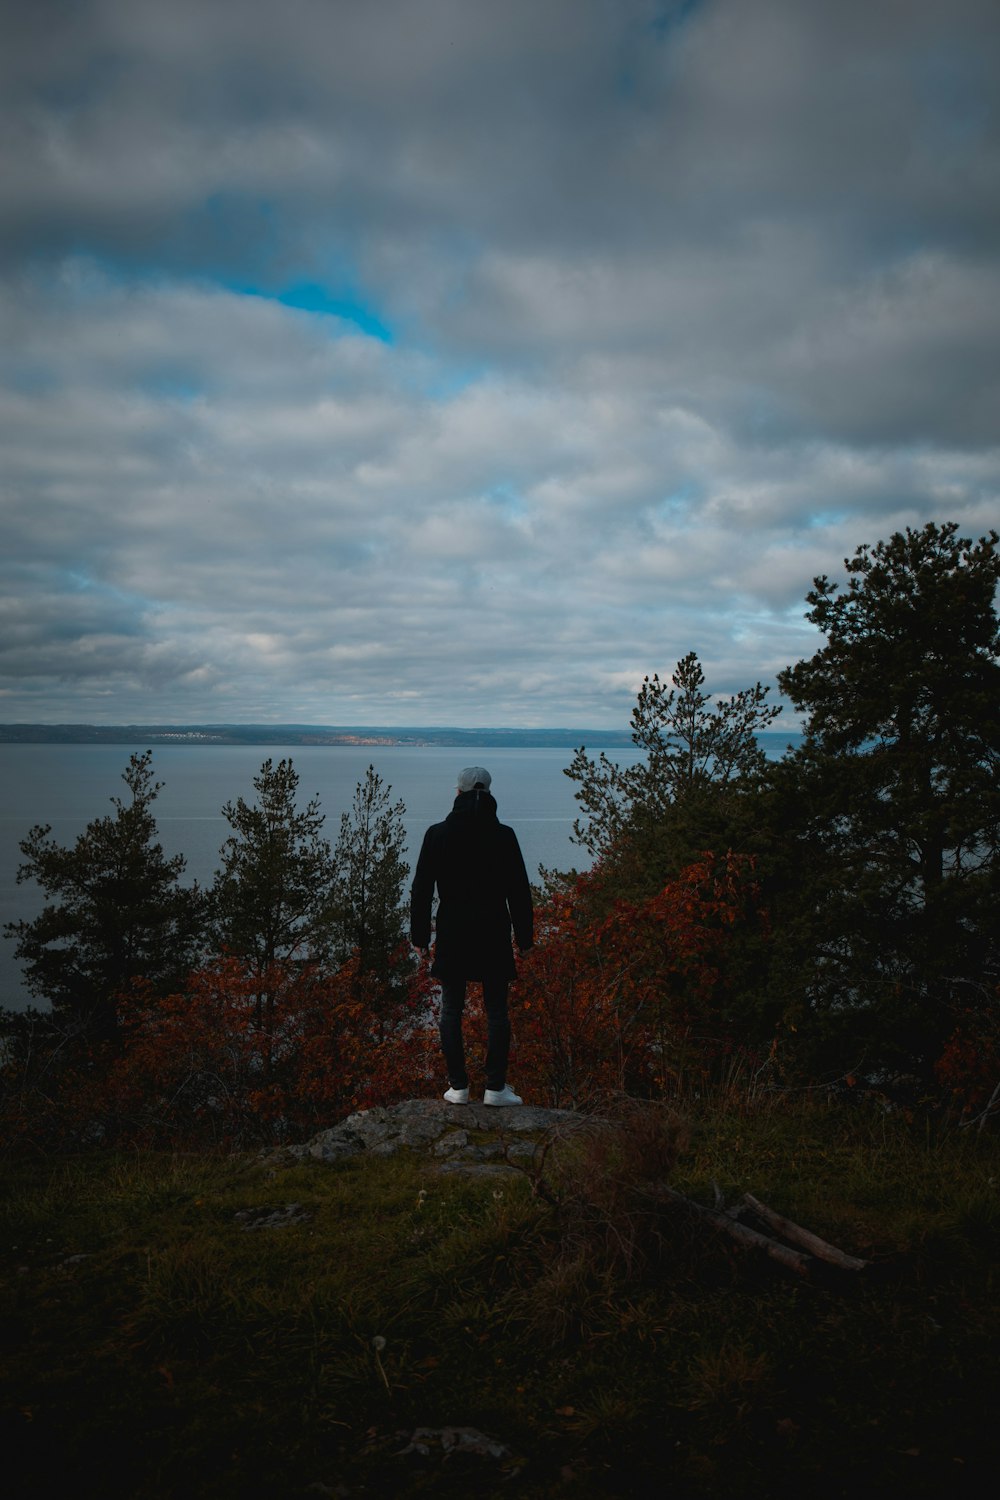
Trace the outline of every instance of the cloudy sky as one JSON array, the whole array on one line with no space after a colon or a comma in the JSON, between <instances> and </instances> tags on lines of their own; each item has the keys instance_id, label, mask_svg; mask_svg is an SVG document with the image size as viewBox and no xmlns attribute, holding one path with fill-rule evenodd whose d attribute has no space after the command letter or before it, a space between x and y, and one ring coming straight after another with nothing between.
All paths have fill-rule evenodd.
<instances>
[{"instance_id":1,"label":"cloudy sky","mask_svg":"<svg viewBox=\"0 0 1000 1500\"><path fill-rule=\"evenodd\" d=\"M0 721L284 721L288 722L625 727L638 683L694 649L719 695L765 680L816 647L803 599L815 573L843 576L843 557L906 526L953 519L977 536L1000 517L1000 8L986 0L273 0L0 0L0 447Z\"/></svg>"}]
</instances>

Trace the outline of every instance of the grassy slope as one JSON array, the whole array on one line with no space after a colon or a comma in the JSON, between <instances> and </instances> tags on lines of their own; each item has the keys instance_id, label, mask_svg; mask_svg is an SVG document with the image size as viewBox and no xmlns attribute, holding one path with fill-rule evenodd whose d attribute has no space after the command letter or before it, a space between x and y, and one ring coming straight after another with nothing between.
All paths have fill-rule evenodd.
<instances>
[{"instance_id":1,"label":"grassy slope","mask_svg":"<svg viewBox=\"0 0 1000 1500\"><path fill-rule=\"evenodd\" d=\"M705 1202L716 1181L729 1198L746 1189L848 1250L873 1258L871 1271L818 1285L798 1284L655 1211L627 1182L647 1169L594 1142L544 1169L564 1203L558 1213L532 1194L528 1180L442 1178L420 1157L293 1167L270 1179L254 1162L120 1155L6 1164L3 1231L4 1475L20 1474L9 1493L113 1497L468 1494L480 1496L770 1495L793 1485L806 1496L977 1494L997 1459L998 1143L869 1111L792 1107L752 1111L701 1105L671 1180ZM470 1424L510 1447L512 1458L398 1456L413 1428ZM295 1200L312 1214L308 1221L246 1233L233 1218L240 1208Z\"/></svg>"}]
</instances>

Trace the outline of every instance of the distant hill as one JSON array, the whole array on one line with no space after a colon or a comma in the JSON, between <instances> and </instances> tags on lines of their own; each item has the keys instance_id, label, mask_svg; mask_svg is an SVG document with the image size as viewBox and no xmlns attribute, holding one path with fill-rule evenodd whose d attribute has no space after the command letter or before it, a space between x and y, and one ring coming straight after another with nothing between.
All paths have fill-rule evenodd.
<instances>
[{"instance_id":1,"label":"distant hill","mask_svg":"<svg viewBox=\"0 0 1000 1500\"><path fill-rule=\"evenodd\" d=\"M563 728L493 728L346 726L287 724L182 724L138 725L42 724L0 724L0 743L118 744L151 747L158 744L295 746L300 745L355 746L452 746L472 749L505 747L520 748L621 748L632 744L628 731Z\"/></svg>"}]
</instances>

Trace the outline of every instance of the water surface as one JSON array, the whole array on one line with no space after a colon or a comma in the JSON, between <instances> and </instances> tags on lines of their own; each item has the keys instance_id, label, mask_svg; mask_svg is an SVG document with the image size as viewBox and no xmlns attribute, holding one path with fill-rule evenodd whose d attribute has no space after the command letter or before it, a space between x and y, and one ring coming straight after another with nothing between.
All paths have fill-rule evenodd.
<instances>
[{"instance_id":1,"label":"water surface","mask_svg":"<svg viewBox=\"0 0 1000 1500\"><path fill-rule=\"evenodd\" d=\"M183 854L188 862L184 880L209 884L218 865L219 849L231 830L221 811L227 801L254 801L253 779L266 759L291 758L299 777L300 806L316 795L326 818L324 833L332 842L370 763L390 788L392 802L403 800L408 862L413 866L425 827L445 816L451 807L457 773L467 762L467 750L436 746L307 746L281 747L184 745L155 747L153 754L154 775L163 785L153 808L166 855ZM49 823L56 842L70 846L92 820L112 812L111 797L130 795L121 778L131 752L125 745L0 745L0 913L4 922L34 917L45 899L34 883L16 884L16 871L22 860L18 845L33 824ZM563 748L502 748L481 755L491 773L500 819L516 829L531 879L540 867L566 869L587 864L585 852L571 841L572 825L577 812L573 784L563 773L573 756ZM10 940L0 937L0 1005L21 1007L28 1002ZM637 758L636 751L620 750L614 756L622 765Z\"/></svg>"}]
</instances>

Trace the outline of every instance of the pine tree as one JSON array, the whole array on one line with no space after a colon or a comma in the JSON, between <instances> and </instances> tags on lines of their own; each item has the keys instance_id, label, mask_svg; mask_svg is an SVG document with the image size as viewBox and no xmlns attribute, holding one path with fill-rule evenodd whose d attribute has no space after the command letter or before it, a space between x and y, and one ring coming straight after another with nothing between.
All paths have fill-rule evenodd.
<instances>
[{"instance_id":1,"label":"pine tree","mask_svg":"<svg viewBox=\"0 0 1000 1500\"><path fill-rule=\"evenodd\" d=\"M574 823L574 837L596 860L612 868L620 888L629 887L631 894L649 895L705 850L745 849L747 838L745 815L748 795L759 787L766 760L756 735L768 728L781 709L766 703L768 689L760 684L714 703L704 688L704 674L695 652L681 658L669 683L655 675L644 678L631 718L632 740L644 757L633 766L622 768L602 753L595 762L581 746L565 774L579 784L575 795L586 815Z\"/></svg>"},{"instance_id":2,"label":"pine tree","mask_svg":"<svg viewBox=\"0 0 1000 1500\"><path fill-rule=\"evenodd\" d=\"M384 784L373 765L369 765L365 778L356 787L350 811L343 814L334 854L337 876L335 924L337 950L342 961L357 952L361 970L387 979L398 961L398 953L407 933L403 898L404 884L410 869L402 856L405 849L404 802L390 803L391 787Z\"/></svg>"},{"instance_id":3,"label":"pine tree","mask_svg":"<svg viewBox=\"0 0 1000 1500\"><path fill-rule=\"evenodd\" d=\"M823 883L812 885L808 923L813 938L811 1004L842 1032L844 1044L880 1062L927 1071L959 1006L987 996L995 982L995 916L1000 884L1000 632L995 604L1000 568L995 530L975 543L959 536L956 523L932 524L859 549L845 564L850 584L844 593L825 576L815 578L807 617L827 639L817 654L780 674L780 687L808 715L805 744L793 761L799 837Z\"/></svg>"},{"instance_id":4,"label":"pine tree","mask_svg":"<svg viewBox=\"0 0 1000 1500\"><path fill-rule=\"evenodd\" d=\"M234 831L220 849L221 864L210 893L210 933L216 949L240 957L259 980L262 1024L271 1025L274 1011L273 975L276 969L323 962L329 954L331 910L336 887L336 873L330 843L321 835L325 819L316 796L302 809L297 804L299 777L290 759L275 764L268 758L253 782L258 799L252 805L241 797L221 810Z\"/></svg>"},{"instance_id":5,"label":"pine tree","mask_svg":"<svg viewBox=\"0 0 1000 1500\"><path fill-rule=\"evenodd\" d=\"M51 825L36 825L19 845L25 859L18 872L18 883L34 879L50 899L38 917L5 925L6 934L16 939L16 956L23 961L29 991L51 1002L54 1012L95 1038L113 1034L116 1022L116 997L134 978L143 977L161 994L181 980L194 956L202 915L201 892L178 884L186 863L181 855L167 860L156 838L157 828L152 806L163 784L153 780L151 751L132 755L123 776L131 796L112 798L115 814L92 821L70 849L51 839Z\"/></svg>"}]
</instances>

